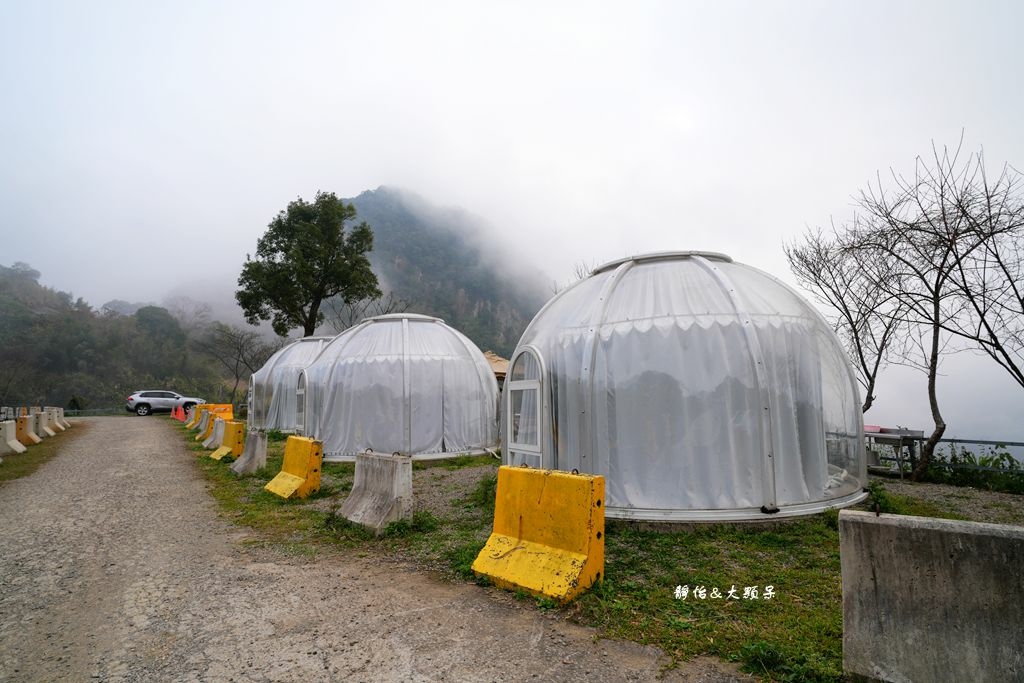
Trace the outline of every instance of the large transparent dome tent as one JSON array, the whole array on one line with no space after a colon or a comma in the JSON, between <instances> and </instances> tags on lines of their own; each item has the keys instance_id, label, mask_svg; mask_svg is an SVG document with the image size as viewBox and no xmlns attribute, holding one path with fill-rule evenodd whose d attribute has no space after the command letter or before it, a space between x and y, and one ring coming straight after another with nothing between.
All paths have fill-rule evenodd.
<instances>
[{"instance_id":1,"label":"large transparent dome tent","mask_svg":"<svg viewBox=\"0 0 1024 683\"><path fill-rule=\"evenodd\" d=\"M368 450L411 455L416 459L437 459L496 448L497 442L498 385L488 362L472 341L437 318L407 313L372 317L337 336L299 376L297 390L301 432L322 441L325 461L353 460L356 454Z\"/></svg>"},{"instance_id":2,"label":"large transparent dome tent","mask_svg":"<svg viewBox=\"0 0 1024 683\"><path fill-rule=\"evenodd\" d=\"M315 337L311 336L292 341L273 354L260 369L252 375L249 383L248 406L248 423L251 428L265 430L294 431L296 427L296 403L295 388L300 371L318 356L320 352L334 337Z\"/></svg>"},{"instance_id":3,"label":"large transparent dome tent","mask_svg":"<svg viewBox=\"0 0 1024 683\"><path fill-rule=\"evenodd\" d=\"M605 475L607 516L614 518L679 521L752 520L811 513L852 504L865 498L866 468L860 398L855 378L840 343L822 316L795 291L769 275L717 253L670 252L629 258L606 264L550 300L527 327L511 359L502 410L505 463Z\"/></svg>"}]
</instances>

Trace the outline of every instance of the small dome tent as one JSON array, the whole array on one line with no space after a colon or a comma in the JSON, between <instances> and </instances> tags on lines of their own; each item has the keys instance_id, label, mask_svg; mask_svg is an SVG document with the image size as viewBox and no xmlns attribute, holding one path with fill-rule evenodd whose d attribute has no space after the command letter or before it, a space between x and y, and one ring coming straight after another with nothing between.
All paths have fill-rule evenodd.
<instances>
[{"instance_id":1,"label":"small dome tent","mask_svg":"<svg viewBox=\"0 0 1024 683\"><path fill-rule=\"evenodd\" d=\"M317 357L321 350L334 338L324 336L314 337L310 336L293 341L275 352L259 370L251 376L249 386L248 409L248 421L251 428L267 430L295 431L296 400L295 389L300 371Z\"/></svg>"},{"instance_id":2,"label":"small dome tent","mask_svg":"<svg viewBox=\"0 0 1024 683\"><path fill-rule=\"evenodd\" d=\"M765 273L716 253L670 252L630 258L608 263L550 300L527 327L510 361L502 407L505 463L600 474L606 477L606 514L613 518L680 521L748 520L812 513L861 501L867 474L858 384L838 340L822 316L792 289Z\"/></svg>"},{"instance_id":3,"label":"small dome tent","mask_svg":"<svg viewBox=\"0 0 1024 683\"><path fill-rule=\"evenodd\" d=\"M326 461L353 460L355 455L368 449L385 453L400 452L421 459L441 458L494 447L497 443L497 382L485 357L471 341L438 318L406 313L372 317L342 333L299 375L298 388L301 431L323 442Z\"/></svg>"}]
</instances>

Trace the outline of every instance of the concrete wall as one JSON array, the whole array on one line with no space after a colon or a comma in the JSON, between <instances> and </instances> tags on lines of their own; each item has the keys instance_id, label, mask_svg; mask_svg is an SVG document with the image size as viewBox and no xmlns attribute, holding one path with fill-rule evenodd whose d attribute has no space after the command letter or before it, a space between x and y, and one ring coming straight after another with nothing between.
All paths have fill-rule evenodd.
<instances>
[{"instance_id":1,"label":"concrete wall","mask_svg":"<svg viewBox=\"0 0 1024 683\"><path fill-rule=\"evenodd\" d=\"M1024 677L1024 527L965 522L842 510L839 518L841 545L844 630L844 668L848 673L872 679L899 682L1023 681Z\"/></svg>"}]
</instances>

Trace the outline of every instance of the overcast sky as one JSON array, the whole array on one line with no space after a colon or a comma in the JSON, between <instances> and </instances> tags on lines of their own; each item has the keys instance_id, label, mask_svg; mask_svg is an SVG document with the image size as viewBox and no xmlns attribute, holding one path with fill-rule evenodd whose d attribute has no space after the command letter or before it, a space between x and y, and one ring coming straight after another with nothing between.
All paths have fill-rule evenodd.
<instances>
[{"instance_id":1,"label":"overcast sky","mask_svg":"<svg viewBox=\"0 0 1024 683\"><path fill-rule=\"evenodd\" d=\"M985 149L989 162L1024 166L1022 2L632 2L628 3L472 2L58 2L6 0L0 8L0 265L24 260L43 273L42 282L99 305L113 298L158 302L171 291L230 293L242 262L271 218L292 199L324 189L349 197L384 184L412 190L433 203L462 207L493 224L505 258L530 261L564 283L577 262L598 263L632 253L678 249L716 250L793 282L780 247L806 228L849 216L852 195L881 172L906 169L935 142ZM947 420L959 435L1024 439L1024 393L983 363L959 357L948 365ZM908 373L893 373L868 421L928 428L923 379Z\"/></svg>"}]
</instances>

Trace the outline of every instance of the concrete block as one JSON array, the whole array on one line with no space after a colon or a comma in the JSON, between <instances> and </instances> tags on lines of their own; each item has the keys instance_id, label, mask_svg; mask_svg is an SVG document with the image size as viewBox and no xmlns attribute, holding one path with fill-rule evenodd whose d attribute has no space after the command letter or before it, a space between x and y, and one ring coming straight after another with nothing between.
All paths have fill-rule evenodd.
<instances>
[{"instance_id":1,"label":"concrete block","mask_svg":"<svg viewBox=\"0 0 1024 683\"><path fill-rule=\"evenodd\" d=\"M58 408L58 417L61 424L66 428L71 428L71 423L66 419L65 414L65 408Z\"/></svg>"},{"instance_id":2,"label":"concrete block","mask_svg":"<svg viewBox=\"0 0 1024 683\"><path fill-rule=\"evenodd\" d=\"M264 467L267 461L267 433L256 429L249 429L242 454L230 467L236 474L245 474L254 472Z\"/></svg>"},{"instance_id":3,"label":"concrete block","mask_svg":"<svg viewBox=\"0 0 1024 683\"><path fill-rule=\"evenodd\" d=\"M35 421L33 417L26 414L16 419L16 430L17 440L24 445L28 446L40 443L42 439L35 433L34 425Z\"/></svg>"},{"instance_id":4,"label":"concrete block","mask_svg":"<svg viewBox=\"0 0 1024 683\"><path fill-rule=\"evenodd\" d=\"M33 428L35 432L39 437L44 438L55 436L55 433L49 427L47 417L45 412L40 411L35 413L31 416L34 421L33 424Z\"/></svg>"},{"instance_id":5,"label":"concrete block","mask_svg":"<svg viewBox=\"0 0 1024 683\"><path fill-rule=\"evenodd\" d=\"M66 431L67 427L61 418L60 413L62 409L55 407L45 407L45 411L48 415L51 428L56 432L61 432Z\"/></svg>"},{"instance_id":6,"label":"concrete block","mask_svg":"<svg viewBox=\"0 0 1024 683\"><path fill-rule=\"evenodd\" d=\"M61 433L67 429L59 422L57 414L58 409L51 407L45 407L44 410L47 420L47 426L55 433Z\"/></svg>"},{"instance_id":7,"label":"concrete block","mask_svg":"<svg viewBox=\"0 0 1024 683\"><path fill-rule=\"evenodd\" d=\"M1024 527L891 515L842 510L839 519L841 546L844 634L844 669L850 674L883 681L927 681L931 683L973 681L1024 681Z\"/></svg>"},{"instance_id":8,"label":"concrete block","mask_svg":"<svg viewBox=\"0 0 1024 683\"><path fill-rule=\"evenodd\" d=\"M194 431L197 431L201 434L205 432L209 421L211 417L211 413L207 410L204 410L201 415L199 421L193 428Z\"/></svg>"},{"instance_id":9,"label":"concrete block","mask_svg":"<svg viewBox=\"0 0 1024 683\"><path fill-rule=\"evenodd\" d=\"M339 511L342 516L369 529L378 535L392 522L402 519L411 520L413 512L412 469L412 457L399 454L392 455L370 452L356 454L353 489Z\"/></svg>"},{"instance_id":10,"label":"concrete block","mask_svg":"<svg viewBox=\"0 0 1024 683\"><path fill-rule=\"evenodd\" d=\"M207 439L202 442L203 447L212 450L216 450L222 445L225 431L225 427L226 421L219 417L215 417L213 429Z\"/></svg>"},{"instance_id":11,"label":"concrete block","mask_svg":"<svg viewBox=\"0 0 1024 683\"><path fill-rule=\"evenodd\" d=\"M0 454L11 453L23 453L27 450L25 446L17 440L17 434L16 423L13 419L0 422Z\"/></svg>"}]
</instances>

